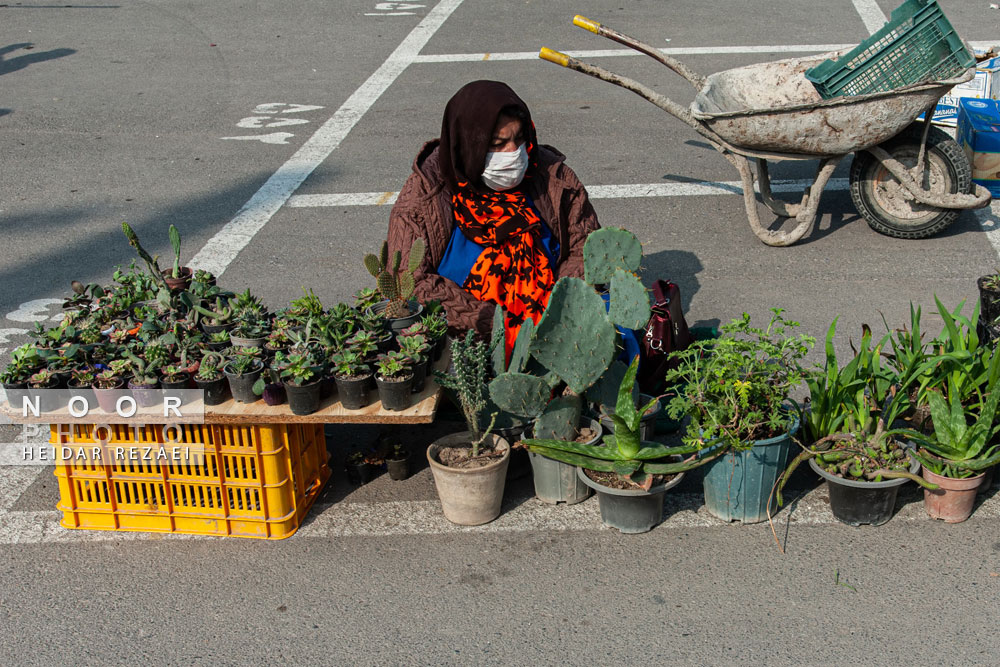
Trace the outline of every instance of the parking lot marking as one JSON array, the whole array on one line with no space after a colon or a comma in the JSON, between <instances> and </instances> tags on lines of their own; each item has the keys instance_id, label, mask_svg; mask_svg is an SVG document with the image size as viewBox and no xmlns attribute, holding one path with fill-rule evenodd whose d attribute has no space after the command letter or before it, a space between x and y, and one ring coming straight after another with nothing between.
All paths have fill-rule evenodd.
<instances>
[{"instance_id":1,"label":"parking lot marking","mask_svg":"<svg viewBox=\"0 0 1000 667\"><path fill-rule=\"evenodd\" d=\"M883 27L887 20L885 15L880 8L875 0L851 0L854 6L870 34L873 34Z\"/></svg>"},{"instance_id":2,"label":"parking lot marking","mask_svg":"<svg viewBox=\"0 0 1000 667\"><path fill-rule=\"evenodd\" d=\"M420 51L463 0L441 0L418 24L370 77L344 103L264 184L224 227L190 260L189 265L221 275L240 252L287 201L292 194L311 173L335 150L355 125L404 70L411 64Z\"/></svg>"},{"instance_id":3,"label":"parking lot marking","mask_svg":"<svg viewBox=\"0 0 1000 667\"><path fill-rule=\"evenodd\" d=\"M701 182L597 185L587 186L587 191L591 199L600 199L724 195L742 195L741 181L729 181L719 182L699 181ZM358 193L294 195L288 201L288 206L300 208L348 206L390 205L395 203L398 192L362 192ZM810 179L772 181L772 191L778 193L799 192L813 183ZM846 190L849 184L847 178L836 178L829 181L825 191Z\"/></svg>"}]
</instances>

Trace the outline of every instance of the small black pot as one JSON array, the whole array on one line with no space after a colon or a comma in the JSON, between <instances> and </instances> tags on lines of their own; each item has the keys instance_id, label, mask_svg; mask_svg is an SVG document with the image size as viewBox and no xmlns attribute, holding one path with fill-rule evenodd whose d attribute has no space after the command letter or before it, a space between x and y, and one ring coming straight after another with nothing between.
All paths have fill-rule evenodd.
<instances>
[{"instance_id":1,"label":"small black pot","mask_svg":"<svg viewBox=\"0 0 1000 667\"><path fill-rule=\"evenodd\" d=\"M267 337L247 338L234 335L231 334L230 339L231 344L235 347L263 348L267 340Z\"/></svg>"},{"instance_id":2,"label":"small black pot","mask_svg":"<svg viewBox=\"0 0 1000 667\"><path fill-rule=\"evenodd\" d=\"M366 376L355 378L344 378L339 376L335 376L335 382L340 401L345 409L354 410L358 410L363 408L370 404L369 389L369 383L371 376L370 374Z\"/></svg>"},{"instance_id":3,"label":"small black pot","mask_svg":"<svg viewBox=\"0 0 1000 667\"><path fill-rule=\"evenodd\" d=\"M443 353L447 345L448 335L443 335L433 343L432 357L433 361L437 361L441 359Z\"/></svg>"},{"instance_id":4,"label":"small black pot","mask_svg":"<svg viewBox=\"0 0 1000 667\"><path fill-rule=\"evenodd\" d=\"M284 384L289 406L292 413L296 415L307 415L317 411L320 403L321 379L317 379L307 384L301 385L297 385L290 383Z\"/></svg>"},{"instance_id":5,"label":"small black pot","mask_svg":"<svg viewBox=\"0 0 1000 667\"><path fill-rule=\"evenodd\" d=\"M36 387L29 384L27 389L30 403L34 404L36 395L38 398L39 412L50 412L58 410L62 407L62 402L52 390L60 388L57 381L54 379L48 386Z\"/></svg>"},{"instance_id":6,"label":"small black pot","mask_svg":"<svg viewBox=\"0 0 1000 667\"><path fill-rule=\"evenodd\" d=\"M231 346L231 342L227 341L221 342L205 342L204 345L206 349L213 351L219 351L223 350L228 347Z\"/></svg>"},{"instance_id":7,"label":"small black pot","mask_svg":"<svg viewBox=\"0 0 1000 667\"><path fill-rule=\"evenodd\" d=\"M412 390L413 375L412 373L404 379L396 381L389 381L377 376L376 380L379 396L384 410L391 411L400 411L405 410L411 406L412 402Z\"/></svg>"},{"instance_id":8,"label":"small black pot","mask_svg":"<svg viewBox=\"0 0 1000 667\"><path fill-rule=\"evenodd\" d=\"M228 395L228 384L226 376L222 376L214 380L203 380L196 377L194 379L196 386L204 392L204 405L209 406L219 405L227 399Z\"/></svg>"},{"instance_id":9,"label":"small black pot","mask_svg":"<svg viewBox=\"0 0 1000 667\"><path fill-rule=\"evenodd\" d=\"M409 475L409 457L397 460L389 459L386 460L389 475L392 480L398 481L405 480Z\"/></svg>"},{"instance_id":10,"label":"small black pot","mask_svg":"<svg viewBox=\"0 0 1000 667\"><path fill-rule=\"evenodd\" d=\"M855 481L833 475L822 469L813 459L809 459L810 467L827 482L831 512L836 519L851 526L869 525L879 526L889 521L892 517L899 487L909 481L905 478L893 479L881 482ZM919 463L914 459L909 471L915 474L919 469Z\"/></svg>"},{"instance_id":11,"label":"small black pot","mask_svg":"<svg viewBox=\"0 0 1000 667\"><path fill-rule=\"evenodd\" d=\"M346 469L349 481L356 484L363 485L369 482L375 477L376 466L366 462L356 464L350 463L346 463Z\"/></svg>"},{"instance_id":12,"label":"small black pot","mask_svg":"<svg viewBox=\"0 0 1000 667\"><path fill-rule=\"evenodd\" d=\"M83 398L87 401L87 411L91 410L97 407L97 398L93 390L90 385L82 386L74 386L72 379L68 385L68 389L71 397L79 396Z\"/></svg>"},{"instance_id":13,"label":"small black pot","mask_svg":"<svg viewBox=\"0 0 1000 667\"><path fill-rule=\"evenodd\" d=\"M235 401L246 403L253 403L259 398L253 391L253 386L263 371L263 363L258 360L256 369L242 375L235 375L226 370L227 366L222 368L228 380L231 393Z\"/></svg>"},{"instance_id":14,"label":"small black pot","mask_svg":"<svg viewBox=\"0 0 1000 667\"><path fill-rule=\"evenodd\" d=\"M204 333L208 334L217 333L223 331L227 331L235 327L235 322L231 322L226 324L216 325L211 325L206 323L202 323L201 327Z\"/></svg>"},{"instance_id":15,"label":"small black pot","mask_svg":"<svg viewBox=\"0 0 1000 667\"><path fill-rule=\"evenodd\" d=\"M171 382L167 382L162 376L160 379L160 386L164 389L170 389L181 390L190 388L190 374L185 372L182 379Z\"/></svg>"},{"instance_id":16,"label":"small black pot","mask_svg":"<svg viewBox=\"0 0 1000 667\"><path fill-rule=\"evenodd\" d=\"M412 393L417 393L423 390L424 388L429 366L429 359L423 358L420 362L413 364L413 380L411 389Z\"/></svg>"},{"instance_id":17,"label":"small black pot","mask_svg":"<svg viewBox=\"0 0 1000 667\"><path fill-rule=\"evenodd\" d=\"M336 387L334 375L324 375L320 384L320 399L321 401L332 396Z\"/></svg>"}]
</instances>

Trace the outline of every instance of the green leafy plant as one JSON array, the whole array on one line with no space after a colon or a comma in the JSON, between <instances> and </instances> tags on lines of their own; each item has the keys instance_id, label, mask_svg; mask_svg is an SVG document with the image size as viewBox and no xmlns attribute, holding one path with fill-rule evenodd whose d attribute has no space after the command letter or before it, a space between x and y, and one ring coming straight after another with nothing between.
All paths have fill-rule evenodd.
<instances>
[{"instance_id":1,"label":"green leafy plant","mask_svg":"<svg viewBox=\"0 0 1000 667\"><path fill-rule=\"evenodd\" d=\"M196 376L197 379L207 382L217 380L223 376L221 369L222 357L215 353L207 353L202 358Z\"/></svg>"},{"instance_id":2,"label":"green leafy plant","mask_svg":"<svg viewBox=\"0 0 1000 667\"><path fill-rule=\"evenodd\" d=\"M234 354L229 359L224 369L228 373L239 376L250 373L257 369L260 365L261 361L252 355Z\"/></svg>"},{"instance_id":3,"label":"green leafy plant","mask_svg":"<svg viewBox=\"0 0 1000 667\"><path fill-rule=\"evenodd\" d=\"M0 382L10 384L23 382L39 368L43 363L34 345L26 344L12 350L10 361L0 376Z\"/></svg>"},{"instance_id":4,"label":"green leafy plant","mask_svg":"<svg viewBox=\"0 0 1000 667\"><path fill-rule=\"evenodd\" d=\"M721 335L718 339L696 340L687 349L670 354L679 365L666 373L666 383L682 385L686 388L670 400L668 410L674 420L690 414L691 421L683 440L687 445L720 446L725 449L746 450L757 440L769 438L789 431L797 419L795 412L786 407L789 395L806 377L801 363L816 340L806 335L792 335L791 330L800 324L783 318L783 309L773 307L770 321L765 329L751 326L750 316L746 313L721 328Z\"/></svg>"},{"instance_id":5,"label":"green leafy plant","mask_svg":"<svg viewBox=\"0 0 1000 667\"><path fill-rule=\"evenodd\" d=\"M110 369L105 369L96 375L93 387L97 389L111 389L117 387L119 384L121 379L121 375Z\"/></svg>"},{"instance_id":6,"label":"green leafy plant","mask_svg":"<svg viewBox=\"0 0 1000 667\"><path fill-rule=\"evenodd\" d=\"M50 369L44 368L37 371L28 378L28 385L37 388L43 388L50 387L56 383L57 379L54 373Z\"/></svg>"},{"instance_id":7,"label":"green leafy plant","mask_svg":"<svg viewBox=\"0 0 1000 667\"><path fill-rule=\"evenodd\" d=\"M409 359L412 364L416 364L425 359L430 347L424 336L419 334L408 336L397 336L397 340L401 353Z\"/></svg>"},{"instance_id":8,"label":"green leafy plant","mask_svg":"<svg viewBox=\"0 0 1000 667\"><path fill-rule=\"evenodd\" d=\"M377 371L379 376L386 380L401 379L412 373L412 364L410 359L405 355L398 351L389 351L391 352L379 356L376 362Z\"/></svg>"},{"instance_id":9,"label":"green leafy plant","mask_svg":"<svg viewBox=\"0 0 1000 667\"><path fill-rule=\"evenodd\" d=\"M314 293L312 289L307 290L303 288L304 296L297 299L292 300L289 307L284 314L286 318L298 323L306 323L310 318L321 316L324 312L324 307L320 300Z\"/></svg>"},{"instance_id":10,"label":"green leafy plant","mask_svg":"<svg viewBox=\"0 0 1000 667\"><path fill-rule=\"evenodd\" d=\"M987 289L990 290L1000 291L1000 269L996 269L993 273L983 276L982 281L982 286Z\"/></svg>"},{"instance_id":11,"label":"green leafy plant","mask_svg":"<svg viewBox=\"0 0 1000 667\"><path fill-rule=\"evenodd\" d=\"M376 280L378 292L389 302L384 311L385 317L392 319L406 317L411 313L407 303L413 295L415 288L414 273L423 261L425 253L425 242L421 239L417 239L410 248L405 268L401 268L402 256L400 251L395 251L390 259L388 242L384 242L379 256L370 253L364 257L364 266Z\"/></svg>"},{"instance_id":12,"label":"green leafy plant","mask_svg":"<svg viewBox=\"0 0 1000 667\"><path fill-rule=\"evenodd\" d=\"M490 344L484 341L477 340L473 331L468 330L465 337L455 340L452 350L452 361L453 373L444 373L434 369L433 373L439 385L454 392L461 407L466 424L471 437L472 453L473 459L479 455L479 448L488 436L495 423L497 412L492 413L489 424L484 429L483 422L484 412L489 402L487 385L490 371Z\"/></svg>"},{"instance_id":13,"label":"green leafy plant","mask_svg":"<svg viewBox=\"0 0 1000 667\"><path fill-rule=\"evenodd\" d=\"M364 288L355 293L355 301L354 306L358 311L363 311L375 305L381 300L381 296L377 290L373 288Z\"/></svg>"},{"instance_id":14,"label":"green leafy plant","mask_svg":"<svg viewBox=\"0 0 1000 667\"><path fill-rule=\"evenodd\" d=\"M289 384L301 386L309 383L315 376L311 358L307 355L303 354L293 354L288 357L287 363L280 372L280 377Z\"/></svg>"},{"instance_id":15,"label":"green leafy plant","mask_svg":"<svg viewBox=\"0 0 1000 667\"><path fill-rule=\"evenodd\" d=\"M614 423L614 434L604 437L604 445L587 445L573 441L565 440L529 438L521 441L531 452L589 470L616 473L619 478L647 491L652 487L653 476L679 473L699 466L721 455L720 450L705 458L698 458L700 444L686 444L677 448L641 441L639 432L642 415L655 404L656 399L638 410L634 402L633 393L638 366L638 355L629 366L619 387L615 414L611 417ZM686 456L685 460L672 462L667 459Z\"/></svg>"},{"instance_id":16,"label":"green leafy plant","mask_svg":"<svg viewBox=\"0 0 1000 667\"><path fill-rule=\"evenodd\" d=\"M935 390L928 394L934 432L928 435L912 429L901 432L921 446L914 455L923 465L934 473L952 478L963 478L981 474L984 470L1000 461L1000 444L990 444L1000 429L1000 424L996 419L997 404L1000 397L997 379L992 380L986 388L986 398L979 415L970 414L960 400L960 393L955 385L956 381L953 377L949 379L948 399Z\"/></svg>"},{"instance_id":17,"label":"green leafy plant","mask_svg":"<svg viewBox=\"0 0 1000 667\"><path fill-rule=\"evenodd\" d=\"M229 334L244 338L253 339L263 338L268 336L270 332L270 325L267 319L260 317L251 315L247 315L238 320L235 326Z\"/></svg>"},{"instance_id":18,"label":"green leafy plant","mask_svg":"<svg viewBox=\"0 0 1000 667\"><path fill-rule=\"evenodd\" d=\"M344 378L351 378L364 377L371 374L371 370L364 360L366 358L355 350L348 348L332 356L331 360L333 365L335 375Z\"/></svg>"},{"instance_id":19,"label":"green leafy plant","mask_svg":"<svg viewBox=\"0 0 1000 667\"><path fill-rule=\"evenodd\" d=\"M378 348L378 341L375 335L367 331L362 330L355 333L347 342L349 348L356 352L363 358L368 358L376 352Z\"/></svg>"},{"instance_id":20,"label":"green leafy plant","mask_svg":"<svg viewBox=\"0 0 1000 667\"><path fill-rule=\"evenodd\" d=\"M173 383L179 382L184 379L186 372L183 368L176 365L169 365L161 368L161 375L164 382Z\"/></svg>"}]
</instances>

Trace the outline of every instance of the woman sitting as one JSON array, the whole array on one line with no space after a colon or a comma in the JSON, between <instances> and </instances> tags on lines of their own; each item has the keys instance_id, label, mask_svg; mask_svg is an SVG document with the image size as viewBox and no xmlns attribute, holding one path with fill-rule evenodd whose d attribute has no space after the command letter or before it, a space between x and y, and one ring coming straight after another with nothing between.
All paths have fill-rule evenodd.
<instances>
[{"instance_id":1,"label":"woman sitting","mask_svg":"<svg viewBox=\"0 0 1000 667\"><path fill-rule=\"evenodd\" d=\"M390 252L400 251L405 258L415 239L422 238L428 251L416 274L415 298L423 302L439 299L447 311L449 326L458 332L473 328L488 338L497 304L507 313L507 346L509 351L521 323L529 317L537 324L554 283L561 276L583 277L582 247L588 234L600 226L585 189L557 149L538 144L528 108L506 83L476 80L460 89L446 105L440 138L425 144L414 161L411 173L391 211L388 236Z\"/></svg>"}]
</instances>

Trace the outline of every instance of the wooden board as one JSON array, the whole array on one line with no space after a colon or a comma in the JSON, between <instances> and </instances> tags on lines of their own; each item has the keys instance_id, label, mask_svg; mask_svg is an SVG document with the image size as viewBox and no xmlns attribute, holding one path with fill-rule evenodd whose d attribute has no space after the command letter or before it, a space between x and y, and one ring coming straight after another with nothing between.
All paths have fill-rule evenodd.
<instances>
[{"instance_id":1,"label":"wooden board","mask_svg":"<svg viewBox=\"0 0 1000 667\"><path fill-rule=\"evenodd\" d=\"M411 407L403 411L386 411L377 399L377 393L372 392L375 402L360 410L349 410L344 408L335 394L323 400L318 411L308 415L292 415L287 404L268 406L261 400L251 403L238 403L231 399L217 406L206 407L205 423L214 424L295 423L366 423L371 424L390 423L431 423L435 418L442 391L429 373L424 389L419 393L414 395ZM450 356L447 349L441 359L433 364L434 369L445 371L448 367Z\"/></svg>"},{"instance_id":2,"label":"wooden board","mask_svg":"<svg viewBox=\"0 0 1000 667\"><path fill-rule=\"evenodd\" d=\"M348 410L343 407L335 393L321 402L319 410L309 415L292 415L287 403L269 407L262 399L252 403L238 403L231 399L219 405L205 407L204 423L237 425L254 424L366 423L371 424L390 423L408 423L415 424L430 423L434 420L441 397L441 389L429 373L424 389L419 393L414 395L411 407L403 411L385 411L374 390L370 394L376 401L362 410ZM5 404L0 411L17 423L75 423L66 409L26 418ZM117 416L103 423L156 424L165 420L138 416L128 419ZM433 364L434 369L445 371L448 367L450 356L448 347L440 360ZM175 420L175 422L198 423L198 419ZM189 406L197 411L201 407L194 403ZM101 420L88 419L85 424Z\"/></svg>"}]
</instances>

